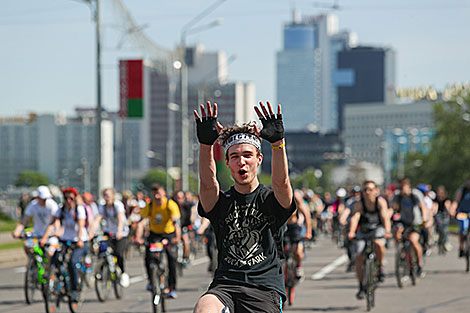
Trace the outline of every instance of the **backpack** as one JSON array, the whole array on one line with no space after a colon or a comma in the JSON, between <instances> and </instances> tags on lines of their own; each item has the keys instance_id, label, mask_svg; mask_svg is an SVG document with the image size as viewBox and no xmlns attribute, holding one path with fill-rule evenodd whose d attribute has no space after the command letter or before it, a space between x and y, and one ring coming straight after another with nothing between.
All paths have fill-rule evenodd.
<instances>
[{"instance_id":1,"label":"backpack","mask_svg":"<svg viewBox=\"0 0 470 313\"><path fill-rule=\"evenodd\" d=\"M419 206L419 202L420 202L416 195L412 192L410 195L411 200L413 204L412 213L413 211L413 225L418 225L422 223L423 218L421 210ZM400 213L402 209L402 203L403 195L399 194L397 198L397 200Z\"/></svg>"}]
</instances>

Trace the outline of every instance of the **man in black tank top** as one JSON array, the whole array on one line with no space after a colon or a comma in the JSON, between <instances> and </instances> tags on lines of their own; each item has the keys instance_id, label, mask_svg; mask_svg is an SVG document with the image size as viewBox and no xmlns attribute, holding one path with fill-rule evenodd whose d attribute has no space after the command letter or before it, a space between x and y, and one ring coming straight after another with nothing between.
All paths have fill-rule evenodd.
<instances>
[{"instance_id":1,"label":"man in black tank top","mask_svg":"<svg viewBox=\"0 0 470 313\"><path fill-rule=\"evenodd\" d=\"M374 181L367 181L363 183L363 188L360 201L356 201L351 209L352 214L348 236L349 241L356 237L356 261L355 261L357 277L359 282L359 290L356 296L359 300L364 298L364 292L362 284L363 278L363 273L365 241L365 233L374 232L375 241L374 241L376 257L379 264L378 280L382 282L384 278L382 263L385 253L385 238L392 238L391 225L388 212L388 205L384 198L379 197L379 189Z\"/></svg>"}]
</instances>

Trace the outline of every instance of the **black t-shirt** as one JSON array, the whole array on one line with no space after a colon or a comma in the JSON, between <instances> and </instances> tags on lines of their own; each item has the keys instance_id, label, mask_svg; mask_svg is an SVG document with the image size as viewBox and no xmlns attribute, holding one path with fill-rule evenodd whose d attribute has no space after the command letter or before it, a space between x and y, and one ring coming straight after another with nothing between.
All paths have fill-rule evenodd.
<instances>
[{"instance_id":1,"label":"black t-shirt","mask_svg":"<svg viewBox=\"0 0 470 313\"><path fill-rule=\"evenodd\" d=\"M180 217L181 222L181 226L183 226L183 227L191 225L191 213L192 207L196 204L193 202L189 202L185 201L182 206L178 207L180 208L180 212L181 218Z\"/></svg>"},{"instance_id":2,"label":"black t-shirt","mask_svg":"<svg viewBox=\"0 0 470 313\"><path fill-rule=\"evenodd\" d=\"M275 237L279 235L280 231L297 207L293 199L290 208L284 209L275 198L274 191L260 184L251 194L240 194L233 187L225 193L220 192L218 201L214 207L209 213L205 213L199 201L198 210L200 215L209 219L213 227L215 233L218 252L218 267L214 275L214 283L221 282L233 282L239 284L275 290L285 299L285 289L280 260L276 247Z\"/></svg>"},{"instance_id":3,"label":"black t-shirt","mask_svg":"<svg viewBox=\"0 0 470 313\"><path fill-rule=\"evenodd\" d=\"M447 217L449 215L446 207L445 204L446 201L450 201L451 200L447 197L441 200L437 199L435 201L438 205L438 212L436 212L440 214L444 217Z\"/></svg>"}]
</instances>

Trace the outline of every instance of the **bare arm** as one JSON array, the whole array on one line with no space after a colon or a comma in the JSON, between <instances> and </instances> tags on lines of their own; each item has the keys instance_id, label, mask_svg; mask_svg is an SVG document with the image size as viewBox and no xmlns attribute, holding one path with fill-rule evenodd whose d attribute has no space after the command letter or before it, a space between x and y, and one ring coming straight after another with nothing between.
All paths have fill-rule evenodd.
<instances>
[{"instance_id":1,"label":"bare arm","mask_svg":"<svg viewBox=\"0 0 470 313\"><path fill-rule=\"evenodd\" d=\"M15 229L12 234L14 238L18 238L25 227L28 223L30 218L32 217L25 215L24 215L22 220L17 225Z\"/></svg>"},{"instance_id":2,"label":"bare arm","mask_svg":"<svg viewBox=\"0 0 470 313\"><path fill-rule=\"evenodd\" d=\"M213 147L208 145L200 144L199 160L199 164L200 186L199 193L201 204L205 212L207 213L211 211L217 202L219 197L219 184L216 177L216 165L215 160L213 156Z\"/></svg>"},{"instance_id":3,"label":"bare arm","mask_svg":"<svg viewBox=\"0 0 470 313\"><path fill-rule=\"evenodd\" d=\"M311 227L311 215L308 207L305 203L301 195L297 191L294 195L298 206L299 211L304 215L305 219L306 229L306 233L305 237L310 240L312 234Z\"/></svg>"},{"instance_id":4,"label":"bare arm","mask_svg":"<svg viewBox=\"0 0 470 313\"><path fill-rule=\"evenodd\" d=\"M123 237L124 224L126 221L125 213L124 212L120 212L119 214L118 212L118 226L116 236L117 241Z\"/></svg>"},{"instance_id":5,"label":"bare arm","mask_svg":"<svg viewBox=\"0 0 470 313\"><path fill-rule=\"evenodd\" d=\"M202 133L200 138L199 130L207 135L207 127L213 127L211 126L207 126L208 121L204 121L207 119L212 118L212 120L217 118L217 104L214 103L213 110L210 102L207 102L207 112L202 104L200 105L201 115L200 117L196 110L194 111L198 132L198 138L200 142L199 161L200 188L199 192L201 204L206 213L210 212L214 207L218 200L220 187L216 177L216 165L213 153L213 140L204 141L207 139ZM218 122L216 125L217 130L212 129L212 135L216 135L224 128ZM207 143L202 143L201 141L205 142Z\"/></svg>"},{"instance_id":6,"label":"bare arm","mask_svg":"<svg viewBox=\"0 0 470 313\"><path fill-rule=\"evenodd\" d=\"M272 149L272 171L271 175L274 194L277 200L281 206L287 209L291 206L293 199L293 192L288 173L288 164L285 146L284 133L281 115L281 107L279 103L277 117L274 113L270 103L268 100L268 110L261 101L260 104L262 114L259 108L255 106L255 110L263 125L263 130L261 130L260 135L271 143ZM275 139L272 139L274 133ZM269 128L269 132L265 131Z\"/></svg>"},{"instance_id":7,"label":"bare arm","mask_svg":"<svg viewBox=\"0 0 470 313\"><path fill-rule=\"evenodd\" d=\"M391 233L391 225L390 216L387 203L385 199L381 198L379 198L378 201L379 210L381 217L386 233L389 234Z\"/></svg>"},{"instance_id":8,"label":"bare arm","mask_svg":"<svg viewBox=\"0 0 470 313\"><path fill-rule=\"evenodd\" d=\"M355 237L355 233L361 216L360 211L358 205L354 205L352 209L351 209L353 213L350 222L350 227L348 235L348 238L351 239Z\"/></svg>"},{"instance_id":9,"label":"bare arm","mask_svg":"<svg viewBox=\"0 0 470 313\"><path fill-rule=\"evenodd\" d=\"M288 165L286 153L285 146L279 149L272 149L272 187L276 198L283 208L288 208L291 206L292 201L293 193L288 174ZM276 147L280 147L284 143L284 139L279 141L272 144L272 146Z\"/></svg>"},{"instance_id":10,"label":"bare arm","mask_svg":"<svg viewBox=\"0 0 470 313\"><path fill-rule=\"evenodd\" d=\"M94 219L92 227L90 227L89 234L90 239L91 239L95 236L96 230L100 224L100 223L102 219L102 215L100 214L98 214Z\"/></svg>"},{"instance_id":11,"label":"bare arm","mask_svg":"<svg viewBox=\"0 0 470 313\"><path fill-rule=\"evenodd\" d=\"M456 192L454 197L454 201L452 203L451 210L454 216L456 214L459 202L462 197L462 190L460 187Z\"/></svg>"}]
</instances>

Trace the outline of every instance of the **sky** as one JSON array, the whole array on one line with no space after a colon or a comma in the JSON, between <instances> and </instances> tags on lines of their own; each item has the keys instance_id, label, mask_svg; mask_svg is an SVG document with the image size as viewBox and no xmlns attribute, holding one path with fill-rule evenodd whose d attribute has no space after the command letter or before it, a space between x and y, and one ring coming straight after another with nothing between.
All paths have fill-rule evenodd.
<instances>
[{"instance_id":1,"label":"sky","mask_svg":"<svg viewBox=\"0 0 470 313\"><path fill-rule=\"evenodd\" d=\"M224 20L220 26L187 36L188 45L199 43L204 45L207 51L224 50L233 60L229 66L229 80L250 81L256 85L256 100L276 100L276 52L282 49L282 33L284 24L291 21L291 11L294 6L305 16L332 12L338 16L340 30L345 29L356 33L359 45L368 45L390 47L396 51L396 86L401 88L431 85L440 90L448 84L470 81L470 43L468 31L470 27L470 2L465 0L338 0L339 10L328 8L335 0L310 1L304 0L225 0L211 13L196 25L204 25L220 18ZM19 116L31 113L73 113L76 107L96 107L95 36L95 27L90 9L84 0L0 0L0 116ZM137 23L157 45L166 49L172 49L178 44L182 27L217 0L122 0ZM103 38L102 67L103 108L112 111L117 111L119 101L118 78L118 63L120 59L141 57L142 53L131 44L112 9L112 0L102 0Z\"/></svg>"}]
</instances>

